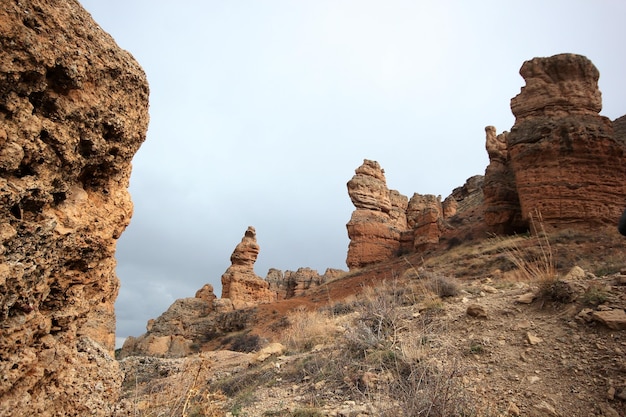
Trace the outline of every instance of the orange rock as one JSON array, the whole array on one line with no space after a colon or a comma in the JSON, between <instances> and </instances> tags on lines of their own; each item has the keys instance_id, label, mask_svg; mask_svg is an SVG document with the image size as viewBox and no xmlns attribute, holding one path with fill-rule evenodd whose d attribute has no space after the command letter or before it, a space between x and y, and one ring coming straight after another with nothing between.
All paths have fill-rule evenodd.
<instances>
[{"instance_id":1,"label":"orange rock","mask_svg":"<svg viewBox=\"0 0 626 417\"><path fill-rule=\"evenodd\" d=\"M18 409L36 415L111 415L111 405L116 399L122 377L113 358L115 325L114 304L119 288L114 255L117 240L130 221L133 206L127 189L131 170L131 160L145 138L148 121L148 85L144 72L130 54L119 48L111 37L100 28L77 1L24 0L19 2L4 2L0 10L0 30L3 40L0 50L0 189L0 246L0 263L10 280L4 281L0 301L0 415L11 415Z\"/></svg>"},{"instance_id":2,"label":"orange rock","mask_svg":"<svg viewBox=\"0 0 626 417\"><path fill-rule=\"evenodd\" d=\"M276 301L277 297L275 291L270 290L270 284L254 273L254 265L260 250L259 246L256 240L256 231L251 225L246 231L242 240L236 247L231 256L231 265L221 277L222 287L222 299L226 298L230 299L235 309L239 309Z\"/></svg>"}]
</instances>

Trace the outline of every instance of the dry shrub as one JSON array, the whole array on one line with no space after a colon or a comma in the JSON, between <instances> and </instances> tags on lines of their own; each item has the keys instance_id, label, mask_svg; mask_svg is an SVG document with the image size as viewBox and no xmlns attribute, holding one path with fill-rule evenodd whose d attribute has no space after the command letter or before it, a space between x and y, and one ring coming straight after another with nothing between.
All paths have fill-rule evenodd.
<instances>
[{"instance_id":1,"label":"dry shrub","mask_svg":"<svg viewBox=\"0 0 626 417\"><path fill-rule=\"evenodd\" d=\"M337 330L330 317L324 311L308 311L304 309L296 309L289 317L290 326L282 333L283 342L287 347L296 351L302 351L309 350L316 345L330 341Z\"/></svg>"},{"instance_id":2,"label":"dry shrub","mask_svg":"<svg viewBox=\"0 0 626 417\"><path fill-rule=\"evenodd\" d=\"M210 362L202 357L182 359L182 366L161 378L155 377L145 382L139 382L137 375L141 370L135 368L135 376L127 374L126 379L138 381L123 394L124 398L119 402L117 416L130 415L140 417L165 416L176 417L191 417L195 416L214 417L224 416L223 405L227 399L222 393L212 391L207 383L211 366Z\"/></svg>"},{"instance_id":3,"label":"dry shrub","mask_svg":"<svg viewBox=\"0 0 626 417\"><path fill-rule=\"evenodd\" d=\"M427 320L409 319L390 285L384 284L376 289L364 292L365 297L359 310L359 315L345 333L344 350L344 362L335 367L342 372L344 380L349 382L352 389L374 403L381 394L392 401L377 404L381 416L425 416L440 417L454 415L474 415L474 407L471 397L463 388L461 380L461 369L453 351L448 351L438 332L444 332L442 328ZM433 357L444 357L446 361L438 361Z\"/></svg>"},{"instance_id":4,"label":"dry shrub","mask_svg":"<svg viewBox=\"0 0 626 417\"><path fill-rule=\"evenodd\" d=\"M442 298L451 297L457 296L460 291L459 282L454 278L441 275L434 275L430 277L425 285L432 292Z\"/></svg>"},{"instance_id":5,"label":"dry shrub","mask_svg":"<svg viewBox=\"0 0 626 417\"><path fill-rule=\"evenodd\" d=\"M535 210L530 216L531 233L529 237L523 239L520 244L517 240L498 239L505 244L501 249L507 259L517 268L520 278L526 281L535 283L540 286L542 294L547 295L552 291L552 287L558 279L557 270L550 241L545 229L542 217L539 211Z\"/></svg>"}]
</instances>

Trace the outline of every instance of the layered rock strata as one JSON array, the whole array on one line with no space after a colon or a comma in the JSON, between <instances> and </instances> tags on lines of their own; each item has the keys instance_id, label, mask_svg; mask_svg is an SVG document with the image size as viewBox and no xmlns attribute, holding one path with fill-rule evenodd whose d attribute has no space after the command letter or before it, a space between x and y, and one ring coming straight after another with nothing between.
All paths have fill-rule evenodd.
<instances>
[{"instance_id":1,"label":"layered rock strata","mask_svg":"<svg viewBox=\"0 0 626 417\"><path fill-rule=\"evenodd\" d=\"M222 299L230 299L235 310L254 306L265 303L276 301L276 293L269 288L269 283L254 273L254 265L258 256L260 249L256 239L256 232L254 228L250 226L246 231L241 241L234 250L231 256L231 265L221 277L222 287Z\"/></svg>"},{"instance_id":2,"label":"layered rock strata","mask_svg":"<svg viewBox=\"0 0 626 417\"><path fill-rule=\"evenodd\" d=\"M17 409L33 415L110 415L110 404L116 399L121 380L116 363L112 358L115 328L114 303L119 287L114 256L117 240L130 221L132 205L127 189L133 156L145 138L148 121L148 87L145 74L130 54L120 49L74 0L22 0L18 2L3 2L0 8L0 211L0 322L0 415L13 415Z\"/></svg>"},{"instance_id":3,"label":"layered rock strata","mask_svg":"<svg viewBox=\"0 0 626 417\"><path fill-rule=\"evenodd\" d=\"M599 115L602 105L600 92L598 88L599 72L589 59L583 56L571 54L561 54L546 58L535 58L524 63L519 71L526 83L519 94L511 100L511 109L516 118L515 124L507 138L507 147L523 220L528 221L532 213L539 212L546 223L555 227L575 225L594 226L605 223L614 223L623 209L626 193L626 172L624 168L624 144L614 138L612 124L608 118Z\"/></svg>"},{"instance_id":4,"label":"layered rock strata","mask_svg":"<svg viewBox=\"0 0 626 417\"><path fill-rule=\"evenodd\" d=\"M347 264L350 269L357 268L389 259L398 254L401 248L401 236L408 230L406 217L407 197L395 192L392 196L387 186L384 171L380 166L378 162L366 159L361 166L355 170L355 174L347 184L349 196L356 209L346 227L350 241L347 257Z\"/></svg>"},{"instance_id":5,"label":"layered rock strata","mask_svg":"<svg viewBox=\"0 0 626 417\"><path fill-rule=\"evenodd\" d=\"M458 214L482 205L482 176L476 176L469 179L464 186L454 190L452 194L442 202L440 196L415 194L409 199L395 190L388 190L384 173L378 162L366 159L361 166L355 170L355 174L347 185L349 195L356 209L347 225L348 236L350 240L347 259L347 264L350 269L358 268L384 261L405 253L427 250L438 244L443 236L450 227L446 220Z\"/></svg>"}]
</instances>

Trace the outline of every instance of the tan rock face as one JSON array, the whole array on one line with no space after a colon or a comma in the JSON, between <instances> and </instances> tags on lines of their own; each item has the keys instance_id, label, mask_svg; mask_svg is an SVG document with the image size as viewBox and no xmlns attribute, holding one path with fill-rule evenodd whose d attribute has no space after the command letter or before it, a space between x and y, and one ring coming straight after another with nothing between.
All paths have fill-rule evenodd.
<instances>
[{"instance_id":1,"label":"tan rock face","mask_svg":"<svg viewBox=\"0 0 626 417\"><path fill-rule=\"evenodd\" d=\"M260 304L276 301L276 293L269 288L269 283L254 273L254 264L258 256L260 249L256 239L256 230L252 227L248 227L241 242L237 246L231 256L231 265L221 277L222 287L222 299L226 298L230 299L235 309L250 307Z\"/></svg>"},{"instance_id":2,"label":"tan rock face","mask_svg":"<svg viewBox=\"0 0 626 417\"><path fill-rule=\"evenodd\" d=\"M110 415L109 404L116 398L120 380L116 364L109 356L114 347L114 303L118 290L114 256L116 241L131 219L132 205L127 191L131 159L145 138L148 120L148 87L144 73L132 57L116 45L75 1L24 0L19 2L4 2L0 9L0 208L0 312L2 316L0 334L0 415L8 415L16 409L28 410L34 415Z\"/></svg>"},{"instance_id":3,"label":"tan rock face","mask_svg":"<svg viewBox=\"0 0 626 417\"><path fill-rule=\"evenodd\" d=\"M520 94L511 100L511 108L517 120L507 139L507 147L513 172L523 220L528 220L530 213L538 210L546 223L556 227L567 225L595 225L603 223L614 223L621 213L626 193L626 172L624 168L624 144L614 138L611 120L598 114L601 109L601 95L597 84L600 73L586 57L570 54L564 54L546 58L538 58L525 62L520 71L526 82Z\"/></svg>"}]
</instances>

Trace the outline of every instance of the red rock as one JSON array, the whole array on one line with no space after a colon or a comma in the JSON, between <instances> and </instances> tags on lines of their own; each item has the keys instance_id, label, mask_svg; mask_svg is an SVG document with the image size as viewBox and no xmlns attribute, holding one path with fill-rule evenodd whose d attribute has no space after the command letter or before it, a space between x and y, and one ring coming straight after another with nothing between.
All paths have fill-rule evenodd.
<instances>
[{"instance_id":1,"label":"red rock","mask_svg":"<svg viewBox=\"0 0 626 417\"><path fill-rule=\"evenodd\" d=\"M347 184L349 196L356 208L346 226L350 240L346 264L350 269L357 268L390 259L398 254L402 248L403 234L406 230L406 214L402 212L408 199L396 191L387 189L384 173L377 161L364 160L363 164L355 170L355 175Z\"/></svg>"},{"instance_id":2,"label":"red rock","mask_svg":"<svg viewBox=\"0 0 626 417\"><path fill-rule=\"evenodd\" d=\"M599 72L587 58L579 55L563 54L547 58L535 58L524 63L520 71L526 82L520 93L511 100L511 108L517 119L507 139L507 147L513 172L523 220L528 221L532 213L539 212L544 222L555 227L576 225L592 226L604 223L614 223L621 213L626 195L626 173L623 169L624 161L624 144L613 137L612 123L609 119L598 114L601 109L601 96L598 85Z\"/></svg>"}]
</instances>

